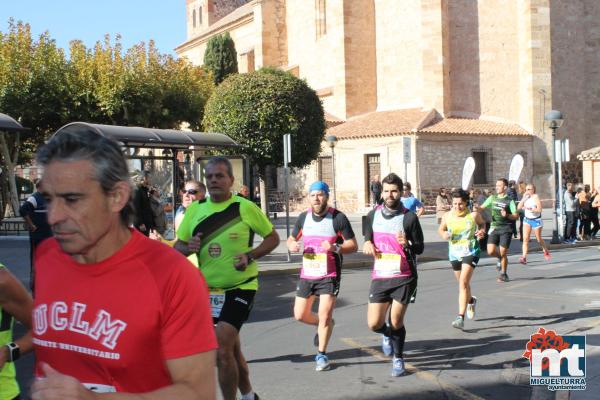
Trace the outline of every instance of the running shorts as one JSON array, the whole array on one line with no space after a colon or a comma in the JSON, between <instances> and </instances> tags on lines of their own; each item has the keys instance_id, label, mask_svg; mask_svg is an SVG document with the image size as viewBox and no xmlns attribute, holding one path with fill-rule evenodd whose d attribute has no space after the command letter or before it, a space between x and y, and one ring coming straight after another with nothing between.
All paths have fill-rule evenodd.
<instances>
[{"instance_id":1,"label":"running shorts","mask_svg":"<svg viewBox=\"0 0 600 400\"><path fill-rule=\"evenodd\" d=\"M219 322L226 322L235 327L239 332L244 322L248 319L248 318L253 305L256 290L232 289L224 292L224 301L219 315L216 316L214 304L211 298L211 306L213 306L213 322L215 325ZM211 296L212 298L213 293L211 290Z\"/></svg>"},{"instance_id":2,"label":"running shorts","mask_svg":"<svg viewBox=\"0 0 600 400\"><path fill-rule=\"evenodd\" d=\"M415 303L417 288L417 279L405 279L393 278L391 279L372 279L369 294L369 303L387 303L395 300L403 304Z\"/></svg>"},{"instance_id":3,"label":"running shorts","mask_svg":"<svg viewBox=\"0 0 600 400\"><path fill-rule=\"evenodd\" d=\"M303 298L308 298L312 295L318 296L322 294L327 294L332 295L337 297L339 292L340 284L340 279L337 277L329 277L313 280L300 278L296 290L296 296Z\"/></svg>"},{"instance_id":4,"label":"running shorts","mask_svg":"<svg viewBox=\"0 0 600 400\"><path fill-rule=\"evenodd\" d=\"M543 227L543 223L542 218L538 218L530 219L525 217L523 220L523 222L531 226L532 229L535 229Z\"/></svg>"},{"instance_id":5,"label":"running shorts","mask_svg":"<svg viewBox=\"0 0 600 400\"><path fill-rule=\"evenodd\" d=\"M475 256L469 255L471 256L466 256L464 257L460 260L451 260L450 262L453 270L455 271L459 271L462 269L462 265L465 264L471 265L474 269L477 265L479 260L479 256Z\"/></svg>"},{"instance_id":6,"label":"running shorts","mask_svg":"<svg viewBox=\"0 0 600 400\"><path fill-rule=\"evenodd\" d=\"M512 232L509 230L502 230L498 231L498 230L492 228L489 233L488 240L488 245L491 244L509 249L512 237Z\"/></svg>"}]
</instances>

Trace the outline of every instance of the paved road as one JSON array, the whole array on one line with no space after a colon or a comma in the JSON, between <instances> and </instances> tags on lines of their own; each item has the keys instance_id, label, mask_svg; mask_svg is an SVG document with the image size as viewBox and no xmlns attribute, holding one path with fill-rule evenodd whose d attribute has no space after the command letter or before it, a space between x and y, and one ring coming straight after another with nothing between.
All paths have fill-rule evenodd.
<instances>
[{"instance_id":1,"label":"paved road","mask_svg":"<svg viewBox=\"0 0 600 400\"><path fill-rule=\"evenodd\" d=\"M366 326L366 301L369 279L369 270L352 270L344 272L341 292L335 314L336 326L329 352L334 367L330 372L314 372L313 329L290 319L297 276L275 275L263 278L251 320L242 331L244 350L249 362L255 387L264 399L304 399L309 398L332 399L507 399L552 398L546 390L533 390L529 384L529 363L521 357L529 337L540 327L555 329L558 334L587 334L588 350L597 349L600 344L600 289L597 284L600 273L600 252L595 247L555 251L553 263L547 264L539 254L532 256L528 266L513 265L509 273L512 279L508 284L495 283L496 271L489 258L477 269L472 282L474 294L479 298L476 321L467 321L465 331L456 330L449 325L456 314L457 286L446 261L421 264L417 302L409 308L406 320L407 332L406 357L410 373L402 378L390 378L390 360L380 352L379 337L369 332ZM588 370L588 376L598 376L599 372ZM593 361L588 356L588 369Z\"/></svg>"}]
</instances>

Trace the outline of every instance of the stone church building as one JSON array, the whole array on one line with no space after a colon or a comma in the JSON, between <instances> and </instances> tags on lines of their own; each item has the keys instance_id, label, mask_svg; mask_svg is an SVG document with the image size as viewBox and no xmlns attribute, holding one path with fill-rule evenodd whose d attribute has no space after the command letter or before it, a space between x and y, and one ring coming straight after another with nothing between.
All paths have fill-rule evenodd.
<instances>
[{"instance_id":1,"label":"stone church building","mask_svg":"<svg viewBox=\"0 0 600 400\"><path fill-rule=\"evenodd\" d=\"M333 149L324 140L321 155L310 167L295 173L291 182L299 197L315 178L331 182L334 169L339 208L346 210L362 210L369 202L368 184L374 175L384 176L392 171L411 182L417 195L429 200L442 187L460 186L462 167L466 158L472 156L477 161L473 181L474 187L491 188L498 177L507 177L511 158L518 153L524 157L525 165L520 178L537 184L543 198L551 198L553 191L552 158L552 132L544 126L544 113L551 109L561 110L566 121L556 132L558 139L568 137L570 141L571 162L564 164L564 176L581 182L584 177L577 155L600 144L600 6L595 0L186 0L187 40L176 48L177 54L201 65L207 41L214 35L229 32L236 45L240 73L266 66L276 66L306 80L323 101L328 128L327 135L338 138Z\"/></svg>"}]
</instances>

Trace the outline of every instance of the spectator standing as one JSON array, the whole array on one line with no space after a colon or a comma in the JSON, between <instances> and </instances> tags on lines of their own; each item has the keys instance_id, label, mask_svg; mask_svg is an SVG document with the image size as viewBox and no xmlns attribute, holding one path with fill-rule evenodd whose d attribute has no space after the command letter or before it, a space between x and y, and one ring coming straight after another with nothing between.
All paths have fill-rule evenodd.
<instances>
[{"instance_id":1,"label":"spectator standing","mask_svg":"<svg viewBox=\"0 0 600 400\"><path fill-rule=\"evenodd\" d=\"M593 191L590 198L591 208L591 222L593 225L591 232L591 238L596 239L598 231L600 231L599 213L600 205L600 185L598 185Z\"/></svg>"},{"instance_id":2,"label":"spectator standing","mask_svg":"<svg viewBox=\"0 0 600 400\"><path fill-rule=\"evenodd\" d=\"M436 212L437 224L439 225L445 213L451 209L450 201L447 195L445 188L440 188L438 195L436 198Z\"/></svg>"},{"instance_id":3,"label":"spectator standing","mask_svg":"<svg viewBox=\"0 0 600 400\"><path fill-rule=\"evenodd\" d=\"M567 182L565 191L563 196L563 200L565 212L566 220L564 234L564 242L567 243L571 243L571 244L576 242L576 230L577 222L575 198L573 190L573 182Z\"/></svg>"},{"instance_id":4,"label":"spectator standing","mask_svg":"<svg viewBox=\"0 0 600 400\"><path fill-rule=\"evenodd\" d=\"M134 195L134 200L133 198L135 212L134 217L134 227L146 236L149 236L150 231L154 229L155 227L154 219L152 209L150 202L149 189L149 174L147 171L143 171L140 181Z\"/></svg>"},{"instance_id":5,"label":"spectator standing","mask_svg":"<svg viewBox=\"0 0 600 400\"><path fill-rule=\"evenodd\" d=\"M577 192L577 199L579 206L579 210L580 224L578 229L580 240L590 240L591 232L591 211L592 209L590 200L591 196L590 191L590 185L584 185L584 188L579 188Z\"/></svg>"},{"instance_id":6,"label":"spectator standing","mask_svg":"<svg viewBox=\"0 0 600 400\"><path fill-rule=\"evenodd\" d=\"M243 184L240 188L239 192L238 190L238 195L249 200L250 200L250 192L248 186L244 185Z\"/></svg>"},{"instance_id":7,"label":"spectator standing","mask_svg":"<svg viewBox=\"0 0 600 400\"><path fill-rule=\"evenodd\" d=\"M374 207L379 204L381 196L382 189L382 185L380 181L379 180L379 175L374 175L370 184L371 199L371 203L373 207Z\"/></svg>"},{"instance_id":8,"label":"spectator standing","mask_svg":"<svg viewBox=\"0 0 600 400\"><path fill-rule=\"evenodd\" d=\"M166 229L167 222L164 208L164 204L161 198L161 194L159 188L152 188L149 190L150 200L150 205L152 210L155 229L158 234L163 235Z\"/></svg>"},{"instance_id":9,"label":"spectator standing","mask_svg":"<svg viewBox=\"0 0 600 400\"><path fill-rule=\"evenodd\" d=\"M42 189L42 181L38 178L35 182L35 191L21 206L19 211L29 232L30 246L30 286L33 293L34 289L35 271L34 262L35 250L42 241L52 236L52 231L47 219L47 209L46 202L41 193Z\"/></svg>"}]
</instances>

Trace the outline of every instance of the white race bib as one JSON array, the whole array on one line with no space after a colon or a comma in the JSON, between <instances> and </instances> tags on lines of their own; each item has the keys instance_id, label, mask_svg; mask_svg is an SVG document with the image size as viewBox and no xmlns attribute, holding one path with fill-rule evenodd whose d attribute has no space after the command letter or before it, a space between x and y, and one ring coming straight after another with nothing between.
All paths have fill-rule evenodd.
<instances>
[{"instance_id":1,"label":"white race bib","mask_svg":"<svg viewBox=\"0 0 600 400\"><path fill-rule=\"evenodd\" d=\"M100 393L116 393L117 391L115 387L113 386L101 384L87 383L82 383L82 385L86 387L89 390L93 392Z\"/></svg>"},{"instance_id":2,"label":"white race bib","mask_svg":"<svg viewBox=\"0 0 600 400\"><path fill-rule=\"evenodd\" d=\"M375 262L374 266L375 274L380 277L393 277L399 275L401 271L401 264L402 258L400 254L388 254L378 253Z\"/></svg>"},{"instance_id":3,"label":"white race bib","mask_svg":"<svg viewBox=\"0 0 600 400\"><path fill-rule=\"evenodd\" d=\"M327 253L305 253L303 256L303 275L309 277L317 278L327 276Z\"/></svg>"},{"instance_id":4,"label":"white race bib","mask_svg":"<svg viewBox=\"0 0 600 400\"><path fill-rule=\"evenodd\" d=\"M217 289L212 289L209 296L210 300L211 309L212 317L215 318L219 318L225 301L225 291Z\"/></svg>"}]
</instances>

